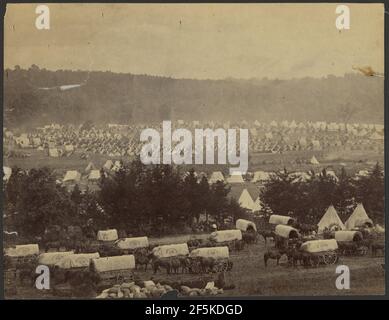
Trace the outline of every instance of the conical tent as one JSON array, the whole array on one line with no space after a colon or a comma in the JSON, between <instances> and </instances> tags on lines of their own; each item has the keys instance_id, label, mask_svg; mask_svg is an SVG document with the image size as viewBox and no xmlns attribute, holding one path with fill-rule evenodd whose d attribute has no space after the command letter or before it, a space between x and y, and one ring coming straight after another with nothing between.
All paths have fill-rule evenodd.
<instances>
[{"instance_id":1,"label":"conical tent","mask_svg":"<svg viewBox=\"0 0 389 320\"><path fill-rule=\"evenodd\" d=\"M92 170L96 169L94 164L92 163L94 162L89 162L89 163L85 169L85 172L88 173Z\"/></svg>"},{"instance_id":2,"label":"conical tent","mask_svg":"<svg viewBox=\"0 0 389 320\"><path fill-rule=\"evenodd\" d=\"M361 203L357 205L352 214L348 219L345 224L346 228L349 230L361 225L366 222L368 222L371 224L373 224L371 219L368 216L366 212L362 203Z\"/></svg>"},{"instance_id":3,"label":"conical tent","mask_svg":"<svg viewBox=\"0 0 389 320\"><path fill-rule=\"evenodd\" d=\"M259 198L258 196L254 203L253 209L252 210L253 212L257 212L261 210L262 208L262 206Z\"/></svg>"},{"instance_id":4,"label":"conical tent","mask_svg":"<svg viewBox=\"0 0 389 320\"><path fill-rule=\"evenodd\" d=\"M339 226L341 230L345 230L345 226L339 217L335 209L332 204L327 210L323 216L318 224L318 228L319 232L324 230L325 228L335 224Z\"/></svg>"},{"instance_id":5,"label":"conical tent","mask_svg":"<svg viewBox=\"0 0 389 320\"><path fill-rule=\"evenodd\" d=\"M311 164L318 165L320 164L318 160L317 160L315 156L312 156L311 160L310 161Z\"/></svg>"},{"instance_id":6,"label":"conical tent","mask_svg":"<svg viewBox=\"0 0 389 320\"><path fill-rule=\"evenodd\" d=\"M239 198L238 202L241 207L249 210L253 210L254 206L254 202L251 197L247 189L244 189L241 194L240 198Z\"/></svg>"},{"instance_id":7,"label":"conical tent","mask_svg":"<svg viewBox=\"0 0 389 320\"><path fill-rule=\"evenodd\" d=\"M212 173L210 178L208 182L212 184L218 182L216 181L220 181L224 182L225 180L223 175L222 172L218 171Z\"/></svg>"}]
</instances>

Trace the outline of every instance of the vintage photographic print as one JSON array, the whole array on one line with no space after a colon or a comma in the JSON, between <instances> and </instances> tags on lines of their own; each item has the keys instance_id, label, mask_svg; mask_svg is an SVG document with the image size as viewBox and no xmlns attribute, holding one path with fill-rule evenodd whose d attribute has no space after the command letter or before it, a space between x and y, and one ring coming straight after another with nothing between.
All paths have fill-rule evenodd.
<instances>
[{"instance_id":1,"label":"vintage photographic print","mask_svg":"<svg viewBox=\"0 0 389 320\"><path fill-rule=\"evenodd\" d=\"M379 3L263 4L182 4L15 3L4 5L3 190L3 255L4 295L6 299L132 299L258 297L380 296L385 294L384 130L384 5Z\"/></svg>"}]
</instances>

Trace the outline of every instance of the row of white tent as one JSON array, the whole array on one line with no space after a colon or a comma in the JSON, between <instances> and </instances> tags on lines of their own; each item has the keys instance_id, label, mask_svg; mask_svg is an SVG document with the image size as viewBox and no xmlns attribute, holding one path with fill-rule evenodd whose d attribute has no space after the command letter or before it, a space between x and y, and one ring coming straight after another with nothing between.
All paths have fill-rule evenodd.
<instances>
[{"instance_id":1,"label":"row of white tent","mask_svg":"<svg viewBox=\"0 0 389 320\"><path fill-rule=\"evenodd\" d=\"M368 216L362 203L359 203L356 207L351 215L344 224L343 223L333 205L329 206L329 207L321 219L318 224L318 231L321 232L327 228L331 228L332 226L336 226L342 230L350 230L367 222L373 225L373 221Z\"/></svg>"}]
</instances>

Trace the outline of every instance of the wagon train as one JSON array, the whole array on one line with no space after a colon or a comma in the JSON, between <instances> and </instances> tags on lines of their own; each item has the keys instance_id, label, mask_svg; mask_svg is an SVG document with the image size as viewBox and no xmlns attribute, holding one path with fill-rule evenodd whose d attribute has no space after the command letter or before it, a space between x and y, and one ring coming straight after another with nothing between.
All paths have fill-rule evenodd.
<instances>
[{"instance_id":1,"label":"wagon train","mask_svg":"<svg viewBox=\"0 0 389 320\"><path fill-rule=\"evenodd\" d=\"M335 264L338 260L338 253L337 255L338 245L336 239L323 239L321 240L313 240L305 242L302 244L299 250L302 255L302 261L305 266L311 266L316 267L321 264L330 265Z\"/></svg>"},{"instance_id":2,"label":"wagon train","mask_svg":"<svg viewBox=\"0 0 389 320\"><path fill-rule=\"evenodd\" d=\"M229 248L226 246L222 247L217 247L199 248L191 251L189 255L189 268L192 273L196 273L217 272L230 271L232 268L232 263L229 259Z\"/></svg>"},{"instance_id":3,"label":"wagon train","mask_svg":"<svg viewBox=\"0 0 389 320\"><path fill-rule=\"evenodd\" d=\"M343 255L356 255L363 256L367 254L369 249L369 239L364 239L363 234L359 231L336 231L334 237L338 244L339 248L339 253Z\"/></svg>"}]
</instances>

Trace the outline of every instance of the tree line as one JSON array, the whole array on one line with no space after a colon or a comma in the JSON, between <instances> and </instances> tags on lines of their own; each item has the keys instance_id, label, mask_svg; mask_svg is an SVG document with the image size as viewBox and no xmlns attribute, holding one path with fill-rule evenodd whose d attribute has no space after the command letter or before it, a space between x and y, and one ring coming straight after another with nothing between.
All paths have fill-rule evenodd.
<instances>
[{"instance_id":1,"label":"tree line","mask_svg":"<svg viewBox=\"0 0 389 320\"><path fill-rule=\"evenodd\" d=\"M291 215L306 223L317 223L330 205L334 205L341 219L345 221L355 208L357 203L362 203L371 219L378 223L384 223L384 177L382 169L378 163L377 163L368 175L354 179L348 174L343 166L339 174L336 178L324 169L320 172L310 171L308 179L303 180L290 173L285 169L271 176L270 180L265 185L261 192L260 198L264 205L263 212L268 213L273 212L278 214Z\"/></svg>"},{"instance_id":2,"label":"tree line","mask_svg":"<svg viewBox=\"0 0 389 320\"><path fill-rule=\"evenodd\" d=\"M191 232L193 224L198 222L200 216L211 217L221 224L227 216L237 218L247 216L247 212L241 208L235 199L229 197L230 187L223 182L210 184L205 176L199 179L193 169L183 175L178 167L169 165L145 166L138 160L122 166L118 172L108 175L102 174L98 191L81 191L77 184L70 193L63 185L57 182L55 173L47 168L33 169L28 172L19 168L13 168L13 172L8 182L3 184L4 192L4 230L15 231L26 238L42 235L47 227L55 225L65 226L76 225L83 226L92 221L97 229L115 228L136 235L154 235ZM368 175L357 180L351 178L343 167L337 180L324 170L319 174L311 172L309 180L298 180L286 170L273 174L269 181L262 186L259 193L262 204L262 214L267 218L270 213L291 215L306 223L317 223L330 204L334 205L344 222L358 202L362 202L368 214L375 222L382 223L384 219L384 176L378 163Z\"/></svg>"}]
</instances>

